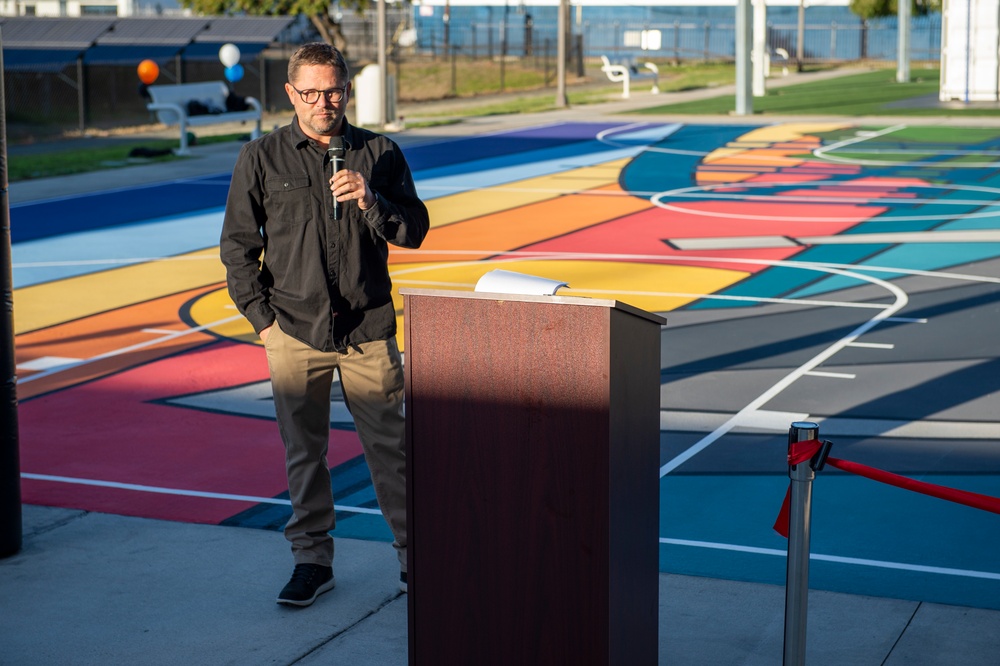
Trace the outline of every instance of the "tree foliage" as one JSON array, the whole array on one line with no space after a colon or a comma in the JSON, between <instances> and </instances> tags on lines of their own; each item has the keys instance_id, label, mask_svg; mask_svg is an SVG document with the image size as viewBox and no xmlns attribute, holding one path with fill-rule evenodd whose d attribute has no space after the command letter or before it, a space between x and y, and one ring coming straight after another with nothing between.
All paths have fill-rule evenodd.
<instances>
[{"instance_id":1,"label":"tree foliage","mask_svg":"<svg viewBox=\"0 0 1000 666\"><path fill-rule=\"evenodd\" d=\"M852 12L864 20L882 17L895 16L898 12L898 5L897 0L851 0L849 6ZM911 0L912 16L923 16L933 12L941 12L942 0Z\"/></svg>"},{"instance_id":2,"label":"tree foliage","mask_svg":"<svg viewBox=\"0 0 1000 666\"><path fill-rule=\"evenodd\" d=\"M294 16L302 14L307 16L324 41L338 48L347 57L348 45L344 37L338 17L331 14L331 0L180 0L181 5L203 15L238 15L242 14L260 16ZM364 12L373 4L373 0L340 0L339 5L344 11Z\"/></svg>"}]
</instances>

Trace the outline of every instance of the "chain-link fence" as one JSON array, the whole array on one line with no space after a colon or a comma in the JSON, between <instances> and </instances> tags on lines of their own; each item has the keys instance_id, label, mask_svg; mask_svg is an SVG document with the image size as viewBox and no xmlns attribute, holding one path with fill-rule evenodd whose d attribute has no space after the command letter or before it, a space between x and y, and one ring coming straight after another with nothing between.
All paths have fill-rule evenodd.
<instances>
[{"instance_id":1,"label":"chain-link fence","mask_svg":"<svg viewBox=\"0 0 1000 666\"><path fill-rule=\"evenodd\" d=\"M155 123L154 115L145 107L150 100L143 95L143 87L138 79L135 64L116 65L72 65L59 72L36 72L13 69L5 71L6 109L9 141L20 141L73 131L106 129ZM290 108L283 86L286 79L287 59L259 58L244 64L244 77L230 86L238 95L260 98L268 110ZM156 84L224 80L224 68L218 61L192 60L175 60L161 68Z\"/></svg>"},{"instance_id":2,"label":"chain-link fence","mask_svg":"<svg viewBox=\"0 0 1000 666\"><path fill-rule=\"evenodd\" d=\"M401 13L388 19L389 72L396 74L398 100L404 101L555 85L557 33L555 24L507 23L426 26L411 40L400 39L409 24L407 16ZM9 69L4 72L9 140L16 141L49 134L155 123L143 96L134 63L91 65L74 63L59 71L32 71ZM735 24L717 21L693 22L676 21L660 24L584 24L570 37L570 75L584 76L585 64L597 62L601 55L667 62L698 61L726 62L734 60ZM804 63L844 63L870 60L895 61L898 36L894 19L851 24L806 24L803 31ZM267 49L251 61L243 61L244 77L230 86L239 95L257 97L268 112L291 110L284 88L287 60L298 44L283 44ZM377 60L374 16L350 15L343 18L343 29L350 45L348 53L354 74L364 65ZM161 67L157 84L224 79L224 68L218 60L177 58ZM916 61L937 61L940 56L940 15L914 19L911 31L911 58ZM771 50L782 48L794 59L800 32L798 25L769 24L767 41ZM450 81L408 83L401 71L419 71L430 62L437 63L437 78L450 68ZM475 67L455 67L457 61L477 63ZM529 79L521 76L527 69L538 73ZM468 80L458 80L460 70Z\"/></svg>"}]
</instances>

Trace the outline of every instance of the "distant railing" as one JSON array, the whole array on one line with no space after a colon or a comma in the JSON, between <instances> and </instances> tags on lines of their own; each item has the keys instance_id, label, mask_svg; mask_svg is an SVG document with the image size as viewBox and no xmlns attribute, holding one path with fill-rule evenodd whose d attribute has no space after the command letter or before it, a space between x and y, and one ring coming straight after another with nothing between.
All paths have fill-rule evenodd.
<instances>
[{"instance_id":1,"label":"distant railing","mask_svg":"<svg viewBox=\"0 0 1000 666\"><path fill-rule=\"evenodd\" d=\"M595 60L602 55L678 61L684 60L717 61L733 60L735 56L735 17L731 20L677 21L641 24L618 22L595 24L585 23L573 31L582 46L582 57ZM433 57L443 57L454 49L471 58L531 57L546 40L556 43L556 25L501 21L493 23L474 23L446 26L432 23L423 25L410 52ZM868 60L895 60L898 41L896 19L892 18L844 23L806 23L803 30L804 60L818 62L848 62ZM910 38L912 58L918 60L938 60L940 56L941 21L938 13L912 19ZM782 22L768 22L768 43L771 48L783 48L793 55L797 52L798 25Z\"/></svg>"},{"instance_id":2,"label":"distant railing","mask_svg":"<svg viewBox=\"0 0 1000 666\"><path fill-rule=\"evenodd\" d=\"M38 138L63 131L131 126L153 122L139 88L135 62L116 65L86 65L79 61L60 71L32 71L9 69L4 72L8 134L12 141L24 136ZM556 38L555 25L520 23L469 23L442 30L440 25L426 25L409 40L393 40L408 31L409 17L401 11L390 16L387 41L392 44L389 62L390 74L428 59L448 62L489 59L498 80L491 90L505 90L509 63L539 71L546 85L556 86ZM673 22L661 24L582 24L569 41L570 73L583 77L586 63L597 63L602 55L665 62L696 61L733 62L735 37L734 22ZM846 25L808 23L803 30L804 63L845 63L863 61L895 61L898 41L895 18ZM273 46L252 62L244 62L245 76L233 86L237 93L258 98L267 112L291 110L283 88L288 58L298 43ZM343 29L350 45L349 59L356 67L377 60L374 19L352 14L343 18ZM222 80L223 69L215 59L186 59L182 55L161 67L159 83ZM912 61L938 61L940 57L940 15L913 19L910 40ZM782 48L795 58L799 33L797 25L782 23L768 24L769 49ZM461 81L452 81L442 94L464 87Z\"/></svg>"}]
</instances>

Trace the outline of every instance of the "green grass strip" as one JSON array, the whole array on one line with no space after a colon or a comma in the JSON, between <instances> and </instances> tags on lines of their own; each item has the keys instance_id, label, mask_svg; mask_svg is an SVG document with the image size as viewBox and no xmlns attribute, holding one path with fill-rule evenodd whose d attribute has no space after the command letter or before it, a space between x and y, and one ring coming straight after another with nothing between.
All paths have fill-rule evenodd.
<instances>
[{"instance_id":1,"label":"green grass strip","mask_svg":"<svg viewBox=\"0 0 1000 666\"><path fill-rule=\"evenodd\" d=\"M939 69L911 69L911 83L896 83L896 71L886 69L767 90L766 96L752 98L753 114L768 115L840 115L844 116L885 115L908 117L931 116L1000 116L1000 108L962 108L940 107L934 102L921 103L925 97L935 100L939 90ZM735 95L723 95L708 99L665 105L636 112L644 114L680 114L709 115L730 114L735 108Z\"/></svg>"}]
</instances>

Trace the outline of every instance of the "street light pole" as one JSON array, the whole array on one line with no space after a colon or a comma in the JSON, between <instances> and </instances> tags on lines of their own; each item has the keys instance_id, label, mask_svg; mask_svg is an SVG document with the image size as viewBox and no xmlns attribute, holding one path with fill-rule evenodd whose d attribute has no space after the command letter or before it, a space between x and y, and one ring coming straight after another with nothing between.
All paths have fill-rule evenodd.
<instances>
[{"instance_id":1,"label":"street light pole","mask_svg":"<svg viewBox=\"0 0 1000 666\"><path fill-rule=\"evenodd\" d=\"M388 114L388 92L386 25L387 27L386 12L386 0L378 0L377 13L377 57L379 73L379 83L381 91L379 109L379 123L382 128L389 122Z\"/></svg>"},{"instance_id":2,"label":"street light pole","mask_svg":"<svg viewBox=\"0 0 1000 666\"><path fill-rule=\"evenodd\" d=\"M566 85L567 36L569 8L569 0L560 0L559 12L557 23L557 91L555 105L559 108L564 108L568 106Z\"/></svg>"},{"instance_id":3,"label":"street light pole","mask_svg":"<svg viewBox=\"0 0 1000 666\"><path fill-rule=\"evenodd\" d=\"M805 0L799 0L796 53L796 63L798 72L804 71L804 50L805 28Z\"/></svg>"}]
</instances>

